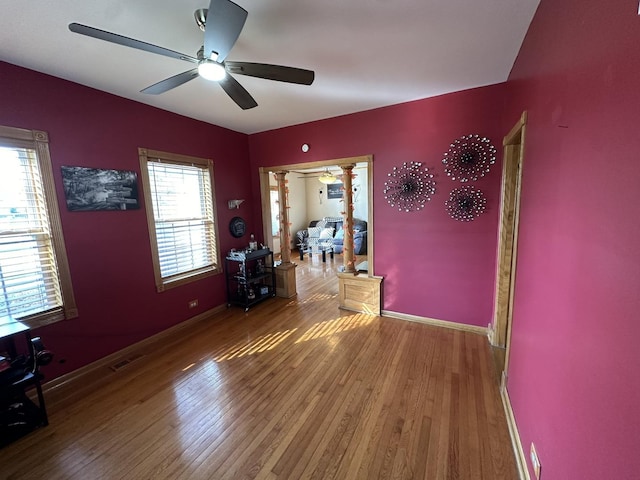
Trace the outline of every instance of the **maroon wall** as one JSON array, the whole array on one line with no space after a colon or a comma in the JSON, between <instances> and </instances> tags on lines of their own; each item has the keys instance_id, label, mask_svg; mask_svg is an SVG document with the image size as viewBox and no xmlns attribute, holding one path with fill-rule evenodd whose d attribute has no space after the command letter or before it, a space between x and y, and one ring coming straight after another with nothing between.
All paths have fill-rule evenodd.
<instances>
[{"instance_id":1,"label":"maroon wall","mask_svg":"<svg viewBox=\"0 0 640 480\"><path fill-rule=\"evenodd\" d=\"M57 362L45 370L48 378L70 371L165 329L198 313L225 303L224 277L220 275L156 294L144 202L141 209L131 211L69 212L65 206L60 167L64 165L133 170L140 173L137 148L142 147L175 153L210 158L214 161L216 197L222 252L238 246L239 241L232 238L227 227L230 218L238 212L227 209L227 200L234 198L252 199L251 183L246 173L249 167L247 136L140 104L52 77L0 62L0 125L48 131L50 139L50 147L63 227L76 299L80 314L78 318L38 329L48 348L55 352ZM253 218L246 208L242 214L252 229ZM199 299L199 307L189 310L186 304L193 299Z\"/></svg>"},{"instance_id":2,"label":"maroon wall","mask_svg":"<svg viewBox=\"0 0 640 480\"><path fill-rule=\"evenodd\" d=\"M637 479L640 466L638 451L640 426L639 337L638 314L640 307L640 204L637 197L640 174L638 123L640 102L640 23L637 0L542 0L509 79L509 121L514 124L522 110L528 110L529 118L523 174L522 203L511 357L508 388L525 451L533 441L542 460L543 479Z\"/></svg>"},{"instance_id":3,"label":"maroon wall","mask_svg":"<svg viewBox=\"0 0 640 480\"><path fill-rule=\"evenodd\" d=\"M375 273L384 276L384 309L485 327L492 316L500 162L477 185L487 194L488 210L477 221L462 224L448 218L442 205L454 183L444 175L441 160L451 141L470 132L489 137L496 146L525 109L529 114L525 158L512 343L508 388L525 451L535 442L542 461L544 479L632 479L640 469L640 458L637 454L640 394L637 313L640 309L640 209L637 196L640 167L637 128L640 76L640 22L636 0L542 0L508 83L258 134L248 137L0 62L0 124L49 131L57 190L62 200L60 165L71 165L138 170L138 146L215 159L217 199L223 206L231 198L248 198L247 212L258 211L257 167L289 164L369 154L374 156ZM72 213L60 208L81 317L43 328L40 332L65 365L54 365L53 374L69 371L225 301L221 276L159 294L155 293L145 211ZM388 171L404 162L419 161L436 170L437 192L423 211L401 214L389 206L381 194ZM219 210L223 252L236 245L225 229L232 213L222 206ZM199 310L187 311L187 300L199 297ZM259 222L247 214L250 227L259 232ZM309 154L300 152L302 142L312 145Z\"/></svg>"},{"instance_id":4,"label":"maroon wall","mask_svg":"<svg viewBox=\"0 0 640 480\"><path fill-rule=\"evenodd\" d=\"M502 122L505 86L501 84L291 127L252 135L249 140L253 172L260 166L275 166L372 154L374 159L373 209L375 225L375 274L383 276L383 309L391 311L485 327L491 321L495 272L496 242L501 171L501 141L506 132ZM468 133L488 137L498 150L498 160L486 177L474 183L484 192L488 200L486 212L473 222L463 223L450 219L443 206L452 188L462 185L445 176L442 160L452 141ZM422 211L408 213L399 211L388 204L382 193L387 175L395 167L411 161L421 162L436 173L437 192ZM311 147L307 154L302 153L300 146L307 142Z\"/></svg>"}]
</instances>

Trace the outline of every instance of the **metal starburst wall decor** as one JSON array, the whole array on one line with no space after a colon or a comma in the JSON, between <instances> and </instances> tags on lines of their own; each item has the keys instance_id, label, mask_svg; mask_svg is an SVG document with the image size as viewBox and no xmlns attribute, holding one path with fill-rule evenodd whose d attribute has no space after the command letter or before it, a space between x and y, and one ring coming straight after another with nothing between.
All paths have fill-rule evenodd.
<instances>
[{"instance_id":1,"label":"metal starburst wall decor","mask_svg":"<svg viewBox=\"0 0 640 480\"><path fill-rule=\"evenodd\" d=\"M451 191L449 198L445 203L445 207L449 215L454 219L460 221L471 221L484 212L486 208L486 199L481 191L471 186L462 186Z\"/></svg>"},{"instance_id":2,"label":"metal starburst wall decor","mask_svg":"<svg viewBox=\"0 0 640 480\"><path fill-rule=\"evenodd\" d=\"M454 180L458 180L462 182L475 181L489 172L491 165L495 163L496 157L496 149L487 138L476 135L466 135L457 139L451 144L449 149L444 155L442 162L446 167L444 172Z\"/></svg>"},{"instance_id":3,"label":"metal starburst wall decor","mask_svg":"<svg viewBox=\"0 0 640 480\"><path fill-rule=\"evenodd\" d=\"M405 162L399 167L393 167L393 170L388 175L383 192L385 198L392 207L397 207L399 211L407 212L420 210L436 191L436 183L427 167L422 168L422 162Z\"/></svg>"}]
</instances>

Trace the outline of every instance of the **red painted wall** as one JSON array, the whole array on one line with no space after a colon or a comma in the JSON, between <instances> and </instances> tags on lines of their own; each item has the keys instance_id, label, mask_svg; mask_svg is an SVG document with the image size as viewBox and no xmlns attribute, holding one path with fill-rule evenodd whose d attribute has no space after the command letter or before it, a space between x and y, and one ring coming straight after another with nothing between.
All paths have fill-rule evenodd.
<instances>
[{"instance_id":1,"label":"red painted wall","mask_svg":"<svg viewBox=\"0 0 640 480\"><path fill-rule=\"evenodd\" d=\"M224 207L229 198L247 198L245 216L254 231L259 231L257 167L374 154L375 273L384 276L384 309L485 327L492 316L500 160L488 176L477 183L489 199L487 212L473 223L457 223L447 216L442 205L454 183L445 176L440 159L453 139L473 132L490 138L499 150L502 137L526 108L529 114L524 172L512 343L508 388L524 448L535 442L542 461L544 479L633 479L639 470L640 393L637 313L640 309L640 234L638 192L640 140L637 133L640 75L640 21L635 0L542 0L508 83L247 136L179 116L0 62L0 124L49 131L57 192L63 200L59 166L68 165L139 170L136 148L140 146L215 159L222 252L239 244L227 234L226 223L235 214ZM69 213L63 205L60 210L81 317L39 329L49 347L68 362L47 367L50 377L67 372L224 302L223 278L219 276L157 295L154 288L145 211ZM387 204L381 192L389 171L406 161L420 161L436 171L437 193L421 212L399 213ZM188 311L187 301L198 297L199 309ZM302 142L312 145L309 154L300 152Z\"/></svg>"},{"instance_id":2,"label":"red painted wall","mask_svg":"<svg viewBox=\"0 0 640 480\"><path fill-rule=\"evenodd\" d=\"M640 361L638 313L640 309L640 208L638 197L640 174L640 137L638 133L640 98L640 23L637 0L542 0L509 79L508 121L514 124L523 109L529 112L523 183L520 236L511 357L508 388L525 451L533 440L542 459L543 480L576 479L637 479L640 471L640 390L639 373Z\"/></svg>"},{"instance_id":3,"label":"red painted wall","mask_svg":"<svg viewBox=\"0 0 640 480\"><path fill-rule=\"evenodd\" d=\"M383 276L383 306L385 310L485 327L492 319L501 162L501 143L506 131L502 123L505 85L501 84L373 110L252 135L249 140L253 172L260 166L275 166L372 154L374 167L373 207L375 227L375 274ZM452 188L462 185L445 176L442 160L452 141L468 133L489 137L498 150L498 160L487 176L474 183L485 193L488 201L486 212L475 221L463 223L450 219L443 206ZM391 207L382 194L384 183L393 167L412 161L422 162L436 174L437 192L422 211L406 213ZM305 155L300 148L304 142L310 145L310 151Z\"/></svg>"},{"instance_id":4,"label":"red painted wall","mask_svg":"<svg viewBox=\"0 0 640 480\"><path fill-rule=\"evenodd\" d=\"M252 230L259 231L257 167L374 154L375 273L384 276L384 309L485 327L491 319L501 156L489 175L477 183L489 199L487 212L471 224L449 219L442 205L454 183L446 177L440 160L452 140L470 132L489 137L496 146L524 109L529 113L523 182L518 261L508 387L524 448L535 442L542 461L543 479L633 479L640 469L637 447L640 428L639 333L637 314L640 309L640 233L638 193L640 140L637 133L640 75L640 21L635 0L542 0L514 67L508 83L247 136L0 62L0 124L49 131L56 186L62 202L60 165L139 170L137 152L139 146L214 159L222 252L243 243L231 238L225 226L235 213L225 208L228 198L247 198L245 215ZM80 317L38 330L61 362L48 367L49 378L74 369L180 322L199 312L224 303L224 282L221 275L160 294L155 292L145 211L69 213L62 203L60 208ZM387 204L381 192L389 171L406 161L419 161L436 170L437 194L421 212L399 213ZM187 310L188 300L199 298L197 310ZM309 154L300 152L302 142L312 145Z\"/></svg>"},{"instance_id":5,"label":"red painted wall","mask_svg":"<svg viewBox=\"0 0 640 480\"><path fill-rule=\"evenodd\" d=\"M56 362L45 369L48 379L79 367L156 333L202 312L226 302L223 276L219 275L158 294L155 288L147 223L144 205L138 210L122 212L68 212L64 200L60 167L64 165L133 170L139 173L138 147L209 158L214 161L216 197L222 253L245 244L246 238L239 241L232 238L227 227L229 220L238 213L227 208L227 200L234 198L252 199L251 183L246 173L249 167L248 136L207 124L5 63L0 62L0 125L43 130L49 133L50 147L63 227L76 299L80 314L79 318L44 327L37 331L56 356ZM241 212L251 229L253 218L248 208ZM199 306L189 311L187 301L198 298Z\"/></svg>"}]
</instances>

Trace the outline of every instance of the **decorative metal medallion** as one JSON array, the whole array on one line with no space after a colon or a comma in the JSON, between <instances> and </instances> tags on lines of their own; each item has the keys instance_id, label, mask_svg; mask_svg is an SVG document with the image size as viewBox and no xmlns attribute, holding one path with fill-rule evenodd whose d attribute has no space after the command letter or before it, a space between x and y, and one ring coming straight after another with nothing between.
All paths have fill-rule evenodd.
<instances>
[{"instance_id":1,"label":"decorative metal medallion","mask_svg":"<svg viewBox=\"0 0 640 480\"><path fill-rule=\"evenodd\" d=\"M476 135L466 135L457 139L451 144L449 149L444 155L442 162L446 165L445 172L453 180L458 180L461 182L476 181L490 171L490 165L494 164L496 159L496 149L487 138Z\"/></svg>"},{"instance_id":2,"label":"decorative metal medallion","mask_svg":"<svg viewBox=\"0 0 640 480\"><path fill-rule=\"evenodd\" d=\"M486 199L481 191L469 185L466 185L459 188L453 189L450 194L449 198L445 203L445 207L449 215L454 219L460 221L471 221L484 212L486 207Z\"/></svg>"},{"instance_id":3,"label":"decorative metal medallion","mask_svg":"<svg viewBox=\"0 0 640 480\"><path fill-rule=\"evenodd\" d=\"M237 216L232 218L229 224L229 229L231 234L234 238L238 238L242 237L245 233L246 229L246 224L243 218Z\"/></svg>"},{"instance_id":4,"label":"decorative metal medallion","mask_svg":"<svg viewBox=\"0 0 640 480\"><path fill-rule=\"evenodd\" d=\"M435 192L436 183L427 167L422 168L422 162L404 162L401 167L393 167L392 172L388 174L388 179L385 183L385 187L383 191L385 198L392 207L397 207L399 211L407 212L421 210Z\"/></svg>"}]
</instances>

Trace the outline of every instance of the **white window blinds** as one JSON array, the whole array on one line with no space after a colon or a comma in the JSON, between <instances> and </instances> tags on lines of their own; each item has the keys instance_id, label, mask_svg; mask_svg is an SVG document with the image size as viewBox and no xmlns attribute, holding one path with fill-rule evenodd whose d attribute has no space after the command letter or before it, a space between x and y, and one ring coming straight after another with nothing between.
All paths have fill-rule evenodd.
<instances>
[{"instance_id":1,"label":"white window blinds","mask_svg":"<svg viewBox=\"0 0 640 480\"><path fill-rule=\"evenodd\" d=\"M215 268L217 260L211 180L207 166L172 163L149 160L147 164L153 208L158 259L161 277L165 279L204 269Z\"/></svg>"},{"instance_id":2,"label":"white window blinds","mask_svg":"<svg viewBox=\"0 0 640 480\"><path fill-rule=\"evenodd\" d=\"M158 292L201 279L208 276L221 273L216 219L213 165L212 160L142 148L138 148L139 155L154 270L155 283Z\"/></svg>"},{"instance_id":3,"label":"white window blinds","mask_svg":"<svg viewBox=\"0 0 640 480\"><path fill-rule=\"evenodd\" d=\"M43 182L35 150L27 148L0 147L0 317L21 318L62 308L63 303L57 266L52 240L51 230L43 187Z\"/></svg>"}]
</instances>

